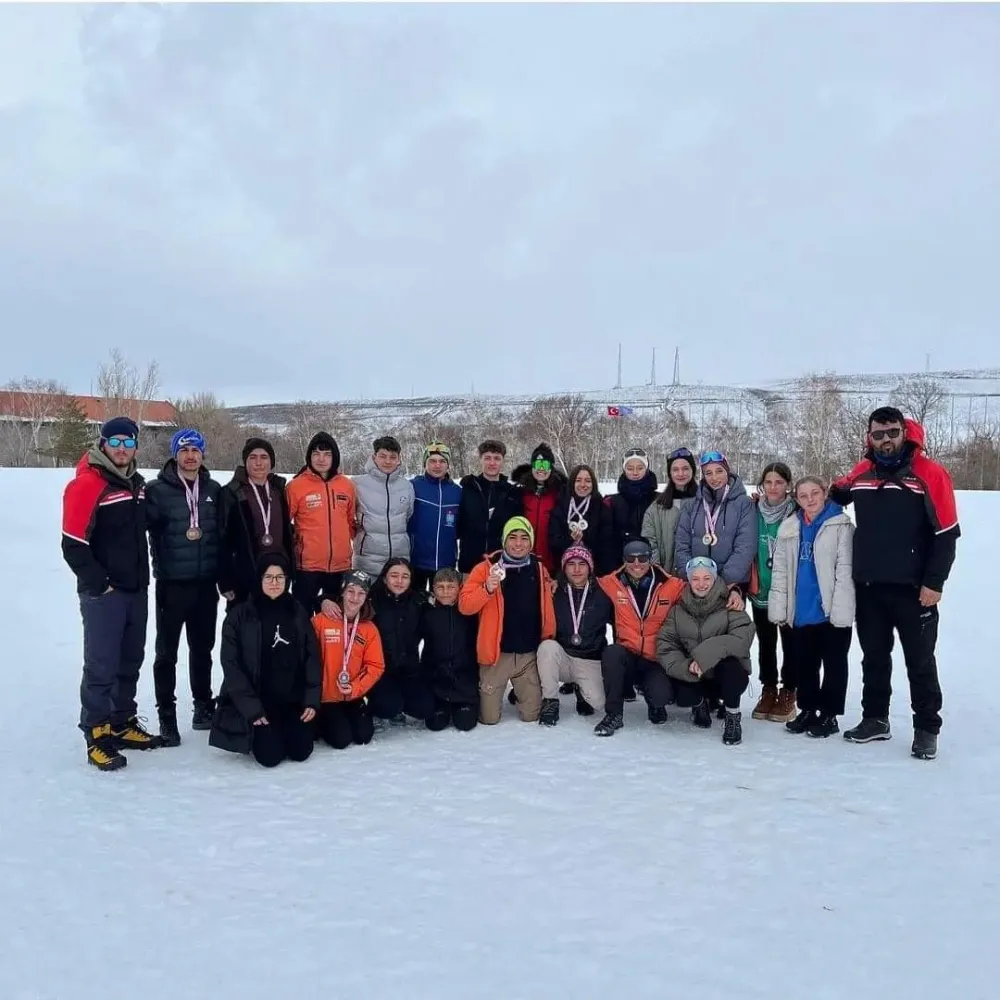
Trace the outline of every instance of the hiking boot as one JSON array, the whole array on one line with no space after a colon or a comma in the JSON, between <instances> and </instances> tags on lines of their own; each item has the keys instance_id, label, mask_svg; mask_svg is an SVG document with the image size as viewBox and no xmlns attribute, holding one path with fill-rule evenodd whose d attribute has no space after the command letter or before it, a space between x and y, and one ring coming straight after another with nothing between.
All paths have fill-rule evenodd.
<instances>
[{"instance_id":1,"label":"hiking boot","mask_svg":"<svg viewBox=\"0 0 1000 1000\"><path fill-rule=\"evenodd\" d=\"M559 718L560 704L558 699L548 698L542 698L540 714L538 720L540 725L549 726L551 727L557 725Z\"/></svg>"},{"instance_id":2,"label":"hiking boot","mask_svg":"<svg viewBox=\"0 0 1000 1000\"><path fill-rule=\"evenodd\" d=\"M888 719L863 718L860 724L852 729L846 730L843 734L844 738L850 742L863 744L875 741L883 741L891 739L891 732Z\"/></svg>"},{"instance_id":3,"label":"hiking boot","mask_svg":"<svg viewBox=\"0 0 1000 1000\"><path fill-rule=\"evenodd\" d=\"M647 711L647 716L650 723L654 725L662 725L666 723L668 717L666 708L662 706L656 707L648 704Z\"/></svg>"},{"instance_id":4,"label":"hiking boot","mask_svg":"<svg viewBox=\"0 0 1000 1000\"><path fill-rule=\"evenodd\" d=\"M559 687L559 695L566 695L578 693L579 689L578 685L574 682L565 682Z\"/></svg>"},{"instance_id":5,"label":"hiking boot","mask_svg":"<svg viewBox=\"0 0 1000 1000\"><path fill-rule=\"evenodd\" d=\"M724 744L731 746L739 745L742 741L741 712L725 712L725 725L722 739Z\"/></svg>"},{"instance_id":6,"label":"hiking boot","mask_svg":"<svg viewBox=\"0 0 1000 1000\"><path fill-rule=\"evenodd\" d=\"M196 731L206 731L211 729L213 723L215 711L215 699L209 699L206 701L195 701L192 719L192 729Z\"/></svg>"},{"instance_id":7,"label":"hiking boot","mask_svg":"<svg viewBox=\"0 0 1000 1000\"><path fill-rule=\"evenodd\" d=\"M796 692L787 688L782 688L772 709L768 716L769 721L781 723L786 723L794 719L796 715Z\"/></svg>"},{"instance_id":8,"label":"hiking boot","mask_svg":"<svg viewBox=\"0 0 1000 1000\"><path fill-rule=\"evenodd\" d=\"M176 711L164 711L159 712L159 736L162 747L176 747L180 745L181 739L177 723Z\"/></svg>"},{"instance_id":9,"label":"hiking boot","mask_svg":"<svg viewBox=\"0 0 1000 1000\"><path fill-rule=\"evenodd\" d=\"M776 686L764 686L759 700L752 712L752 718L756 720L767 720L774 709L778 700L778 691Z\"/></svg>"},{"instance_id":10,"label":"hiking boot","mask_svg":"<svg viewBox=\"0 0 1000 1000\"><path fill-rule=\"evenodd\" d=\"M827 738L839 732L839 724L836 716L828 715L820 715L807 728L806 733L809 737L816 738Z\"/></svg>"},{"instance_id":11,"label":"hiking boot","mask_svg":"<svg viewBox=\"0 0 1000 1000\"><path fill-rule=\"evenodd\" d=\"M598 723L594 730L595 735L602 737L610 737L623 728L623 716L619 714L606 714L600 723Z\"/></svg>"},{"instance_id":12,"label":"hiking boot","mask_svg":"<svg viewBox=\"0 0 1000 1000\"><path fill-rule=\"evenodd\" d=\"M592 716L596 710L587 702L578 686L575 691L576 699L576 711L578 715L586 717Z\"/></svg>"},{"instance_id":13,"label":"hiking boot","mask_svg":"<svg viewBox=\"0 0 1000 1000\"><path fill-rule=\"evenodd\" d=\"M86 734L88 763L103 771L111 771L123 768L127 765L127 759L117 749L112 734L110 724L90 728Z\"/></svg>"},{"instance_id":14,"label":"hiking boot","mask_svg":"<svg viewBox=\"0 0 1000 1000\"><path fill-rule=\"evenodd\" d=\"M691 709L692 723L697 727L707 729L712 727L712 715L708 701L705 698L700 703Z\"/></svg>"},{"instance_id":15,"label":"hiking boot","mask_svg":"<svg viewBox=\"0 0 1000 1000\"><path fill-rule=\"evenodd\" d=\"M142 724L144 720L140 720L136 715L126 722L123 729L112 732L115 747L120 750L149 750L161 747L162 743L159 736L151 734Z\"/></svg>"},{"instance_id":16,"label":"hiking boot","mask_svg":"<svg viewBox=\"0 0 1000 1000\"><path fill-rule=\"evenodd\" d=\"M911 754L914 758L924 760L935 760L937 753L938 735L927 731L918 729L914 731L913 743L911 747Z\"/></svg>"},{"instance_id":17,"label":"hiking boot","mask_svg":"<svg viewBox=\"0 0 1000 1000\"><path fill-rule=\"evenodd\" d=\"M787 722L785 728L787 732L798 735L807 732L812 725L817 721L817 713L813 711L802 710L792 721Z\"/></svg>"}]
</instances>

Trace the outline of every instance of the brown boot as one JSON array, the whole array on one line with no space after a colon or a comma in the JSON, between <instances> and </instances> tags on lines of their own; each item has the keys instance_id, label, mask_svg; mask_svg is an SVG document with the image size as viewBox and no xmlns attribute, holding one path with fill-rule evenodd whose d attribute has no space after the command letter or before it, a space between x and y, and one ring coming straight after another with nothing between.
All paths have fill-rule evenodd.
<instances>
[{"instance_id":1,"label":"brown boot","mask_svg":"<svg viewBox=\"0 0 1000 1000\"><path fill-rule=\"evenodd\" d=\"M778 695L776 703L769 714L768 719L774 722L785 723L794 719L797 713L796 698L796 691L783 687Z\"/></svg>"},{"instance_id":2,"label":"brown boot","mask_svg":"<svg viewBox=\"0 0 1000 1000\"><path fill-rule=\"evenodd\" d=\"M771 714L774 710L778 700L778 691L776 687L770 686L764 686L759 700L752 713L752 718L758 720L765 720L771 717Z\"/></svg>"}]
</instances>

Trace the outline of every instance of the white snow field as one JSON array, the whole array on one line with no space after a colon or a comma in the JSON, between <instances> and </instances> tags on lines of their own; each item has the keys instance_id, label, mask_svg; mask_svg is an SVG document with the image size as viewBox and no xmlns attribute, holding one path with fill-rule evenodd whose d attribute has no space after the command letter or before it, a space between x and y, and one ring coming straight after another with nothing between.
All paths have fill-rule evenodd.
<instances>
[{"instance_id":1,"label":"white snow field","mask_svg":"<svg viewBox=\"0 0 1000 1000\"><path fill-rule=\"evenodd\" d=\"M790 996L837 1000L853 995L901 1000L984 1000L995 997L1000 971L1000 748L996 727L998 659L992 608L1000 553L1000 494L962 494L963 540L942 608L940 659L946 707L940 759L929 763L912 760L905 674L898 663L893 742L860 747L787 735L779 725L747 719L742 747L725 748L718 728L696 732L679 709L661 730L647 725L643 704L628 706L625 732L601 741L565 698L563 720L555 730L519 723L510 708L498 727L431 735L414 724L378 735L371 746L338 752L319 746L311 761L266 772L245 759L210 749L182 716L183 746L130 757L126 771L104 775L87 766L77 720L82 636L73 579L60 554L60 501L68 471L0 470L0 522L6 546L0 589L4 625L0 746L0 1000L83 1000L135 996L148 1000L320 1000L533 1000L537 998L768 998ZM154 727L151 626L139 702ZM859 653L855 647L847 723L859 716ZM183 653L179 694L187 699Z\"/></svg>"}]
</instances>

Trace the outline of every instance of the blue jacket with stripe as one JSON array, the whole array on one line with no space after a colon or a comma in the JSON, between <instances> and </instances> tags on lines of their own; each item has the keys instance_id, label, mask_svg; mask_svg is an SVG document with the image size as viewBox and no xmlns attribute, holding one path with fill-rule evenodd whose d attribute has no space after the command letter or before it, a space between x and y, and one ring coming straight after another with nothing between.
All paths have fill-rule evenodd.
<instances>
[{"instance_id":1,"label":"blue jacket with stripe","mask_svg":"<svg viewBox=\"0 0 1000 1000\"><path fill-rule=\"evenodd\" d=\"M455 568L457 561L457 529L458 513L462 489L448 477L438 480L425 474L415 477L412 481L414 492L414 509L408 528L411 541L411 563L415 568L426 571L434 571L444 568Z\"/></svg>"}]
</instances>

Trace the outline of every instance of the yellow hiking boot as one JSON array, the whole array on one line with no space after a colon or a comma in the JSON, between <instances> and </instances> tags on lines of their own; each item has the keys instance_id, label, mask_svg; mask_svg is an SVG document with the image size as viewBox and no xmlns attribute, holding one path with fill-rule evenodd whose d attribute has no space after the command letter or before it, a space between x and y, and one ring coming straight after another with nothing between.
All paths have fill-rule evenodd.
<instances>
[{"instance_id":1,"label":"yellow hiking boot","mask_svg":"<svg viewBox=\"0 0 1000 1000\"><path fill-rule=\"evenodd\" d=\"M110 724L105 724L101 726L91 728L86 734L88 762L102 771L111 771L123 768L127 765L127 760L116 748Z\"/></svg>"},{"instance_id":2,"label":"yellow hiking boot","mask_svg":"<svg viewBox=\"0 0 1000 1000\"><path fill-rule=\"evenodd\" d=\"M124 728L118 731L114 731L112 735L116 749L121 750L148 750L162 747L162 741L160 737L151 733L146 730L137 716L133 716L126 724Z\"/></svg>"}]
</instances>

